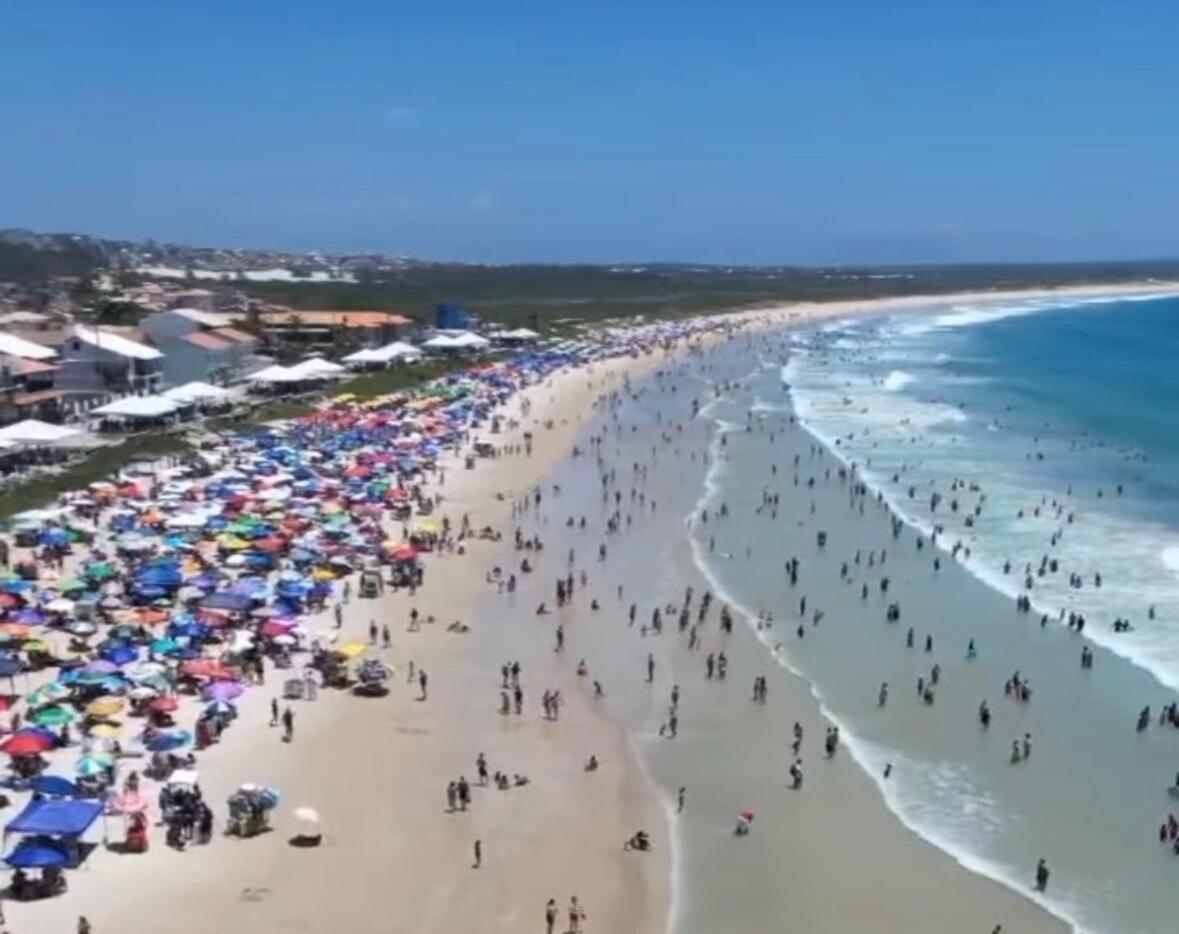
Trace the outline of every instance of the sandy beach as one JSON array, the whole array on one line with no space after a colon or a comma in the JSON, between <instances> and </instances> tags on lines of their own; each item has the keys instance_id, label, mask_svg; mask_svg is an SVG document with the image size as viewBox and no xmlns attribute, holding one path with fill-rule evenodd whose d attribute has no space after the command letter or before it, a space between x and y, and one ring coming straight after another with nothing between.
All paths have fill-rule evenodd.
<instances>
[{"instance_id":1,"label":"sandy beach","mask_svg":"<svg viewBox=\"0 0 1179 934\"><path fill-rule=\"evenodd\" d=\"M532 454L506 453L469 470L454 456L431 491L443 495L439 514L501 531L502 542L467 540L464 552L430 559L423 588L345 602L340 640L367 640L371 620L392 630L392 647L372 650L397 671L389 697L371 699L322 690L317 701L294 703L295 739L287 744L267 722L281 673L241 697L239 720L221 743L201 754L199 768L205 797L219 806L244 781L279 786L284 797L270 833L247 841L215 834L210 845L174 852L153 828L152 851L143 855L96 854L70 876L70 893L45 903L4 903L9 932L71 932L79 915L88 917L96 934L139 929L169 934L221 931L545 931L545 904L555 898L564 932L571 895L585 905L584 931L671 932L756 931L777 923L812 932L902 931L929 934L955 930L1047 933L1067 927L1028 899L961 866L912 832L886 808L878 786L848 754L820 762L826 719L805 681L768 666L756 632L743 624L721 639L714 603L704 650L727 652L732 678L700 699L700 654L665 634L650 686L642 675L649 649L627 618L627 606L638 601L641 627L656 607L681 607L686 586L699 598L712 584L701 575L682 530L706 478L711 431L691 416L690 401L709 397L696 366L702 349L727 339L718 331L683 346L557 372L507 402L505 413L520 422L493 439L500 448L520 446L526 431L532 434ZM855 315L1061 295L1053 292L982 293L750 309L722 317L739 335ZM511 542L518 528L545 541L511 596L487 580L492 568L515 571L522 557ZM311 806L322 815L325 838L316 849L291 846L293 808ZM519 660L525 693L523 716L500 714L500 666ZM806 730L807 778L803 791L790 792L785 775L791 725ZM476 758L483 753L491 770L528 776L528 784L504 790L476 785ZM661 741L666 693L677 683L685 690L677 740ZM724 866L705 898L675 890L676 880L708 866ZM1086 298L1174 291L1175 285L1150 284L1068 290ZM558 609L553 602L553 580L583 570L589 573L575 600ZM469 810L450 813L445 786L461 775L476 786ZM749 685L755 672L771 677L770 701L750 715ZM737 840L731 830L738 809L758 801L753 834ZM608 489L659 499L606 502L598 474L613 470ZM557 721L541 717L540 695L559 689L563 704ZM627 852L623 843L639 828L651 833L652 852ZM310 630L329 636L335 621L328 611L308 620ZM429 696L423 701L409 665L429 673ZM673 789L687 785L685 813L678 815ZM557 625L569 640L562 653L552 651ZM605 528L615 510L627 517L617 533ZM787 450L803 452L807 437L798 431ZM585 514L588 531L565 523ZM590 754L602 763L594 772L583 768ZM410 631L413 608L427 621ZM482 844L481 865L473 866L475 841ZM447 630L457 620L471 631Z\"/></svg>"}]
</instances>

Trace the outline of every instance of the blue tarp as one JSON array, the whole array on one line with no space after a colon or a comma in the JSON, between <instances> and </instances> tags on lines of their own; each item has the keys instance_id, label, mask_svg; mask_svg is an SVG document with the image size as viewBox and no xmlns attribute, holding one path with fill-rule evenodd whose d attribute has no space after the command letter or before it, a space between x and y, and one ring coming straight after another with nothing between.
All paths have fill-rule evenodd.
<instances>
[{"instance_id":1,"label":"blue tarp","mask_svg":"<svg viewBox=\"0 0 1179 934\"><path fill-rule=\"evenodd\" d=\"M102 813L103 807L100 802L89 800L33 800L28 803L24 810L5 826L6 833L37 834L52 836L79 836L87 830Z\"/></svg>"},{"instance_id":2,"label":"blue tarp","mask_svg":"<svg viewBox=\"0 0 1179 934\"><path fill-rule=\"evenodd\" d=\"M12 868L35 868L64 867L70 864L70 858L68 854L48 840L32 839L23 842L4 861Z\"/></svg>"}]
</instances>

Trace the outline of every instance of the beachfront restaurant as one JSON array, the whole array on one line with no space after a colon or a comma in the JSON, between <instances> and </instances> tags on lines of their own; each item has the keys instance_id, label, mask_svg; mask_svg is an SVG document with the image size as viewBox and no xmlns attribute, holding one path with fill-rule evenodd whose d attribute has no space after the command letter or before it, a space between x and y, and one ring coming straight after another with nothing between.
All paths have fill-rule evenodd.
<instances>
[{"instance_id":1,"label":"beachfront restaurant","mask_svg":"<svg viewBox=\"0 0 1179 934\"><path fill-rule=\"evenodd\" d=\"M7 896L16 900L33 900L55 896L65 892L66 886L63 870L79 866L94 848L96 843L84 839L102 815L103 805L100 801L69 798L34 797L17 816L7 823L4 830L5 851L9 850L9 840L15 836L20 839L4 858L5 863L14 870Z\"/></svg>"}]
</instances>

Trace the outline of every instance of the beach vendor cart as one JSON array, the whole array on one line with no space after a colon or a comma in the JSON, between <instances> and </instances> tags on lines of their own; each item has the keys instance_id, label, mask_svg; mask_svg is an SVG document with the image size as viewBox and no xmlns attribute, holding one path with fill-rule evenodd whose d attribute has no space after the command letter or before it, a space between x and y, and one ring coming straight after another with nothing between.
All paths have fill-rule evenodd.
<instances>
[{"instance_id":1,"label":"beach vendor cart","mask_svg":"<svg viewBox=\"0 0 1179 934\"><path fill-rule=\"evenodd\" d=\"M251 783L244 784L228 798L229 818L225 833L245 838L255 836L268 830L270 826L269 817L270 813L277 805L281 795L276 789L262 787Z\"/></svg>"}]
</instances>

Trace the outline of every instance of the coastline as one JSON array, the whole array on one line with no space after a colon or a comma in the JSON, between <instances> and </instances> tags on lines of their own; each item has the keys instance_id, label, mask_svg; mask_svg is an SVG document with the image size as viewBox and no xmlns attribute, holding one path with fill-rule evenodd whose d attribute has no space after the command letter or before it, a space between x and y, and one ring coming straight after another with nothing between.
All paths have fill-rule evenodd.
<instances>
[{"instance_id":1,"label":"coastline","mask_svg":"<svg viewBox=\"0 0 1179 934\"><path fill-rule=\"evenodd\" d=\"M447 466L441 513L503 530L504 544L474 544L433 564L422 591L345 605L344 637L362 639L370 618L391 623L398 682L388 703L330 696L300 707L297 742L284 746L264 723L272 687L246 693L238 727L201 758L202 783L216 804L244 780L283 786L285 811L308 804L324 814L326 844L311 851L286 846L291 824L280 817L273 832L259 841L225 841L182 854L157 845L147 857L104 857L72 878L70 894L50 904L7 905L12 931L67 930L77 914L89 916L98 933L134 926L150 916L160 934L225 930L227 917L258 932L348 927L355 931L541 930L544 900L579 892L590 914L588 928L659 934L672 930L672 825L668 801L653 786L624 725L573 689L559 730L530 716L522 726L496 717L495 669L471 649L477 639L444 631L447 620L473 621L496 609L483 578L490 564L510 561L510 502L551 477L566 460L599 399L683 355L667 349L635 358L619 357L551 375L512 399L507 410L517 414L522 397L534 404L528 423L499 437L497 444L515 444L526 426L535 433L533 455L483 461L470 473L455 459ZM1001 905L1018 931L1056 931L1063 926L1029 901L957 864L902 826L884 804L866 772L844 762L787 825L789 833L807 840L807 859L790 866L813 890L814 902L799 910L808 930L878 930L882 911L911 932L947 930L957 913ZM738 311L713 317L756 330L806 326L840 317L926 310L952 303L1174 292L1174 284L1147 284L788 305ZM470 816L443 813L445 778L472 773L478 751L533 779L527 789L482 792ZM831 821L851 819L874 844L849 857L845 841L822 842ZM803 683L788 688L791 706L805 707L809 734L820 734L824 717ZM652 830L656 849L638 860L623 855L620 842L638 826ZM409 660L431 672L431 700L418 704L403 671ZM404 631L411 605L440 621L416 634ZM584 749L598 749L605 764L589 783L580 770ZM850 887L881 872L868 897L840 903ZM468 858L475 837L485 840L485 865L474 876ZM679 555L678 580L694 575ZM718 343L724 336L714 332L691 343ZM328 631L328 613L313 628Z\"/></svg>"}]
</instances>

